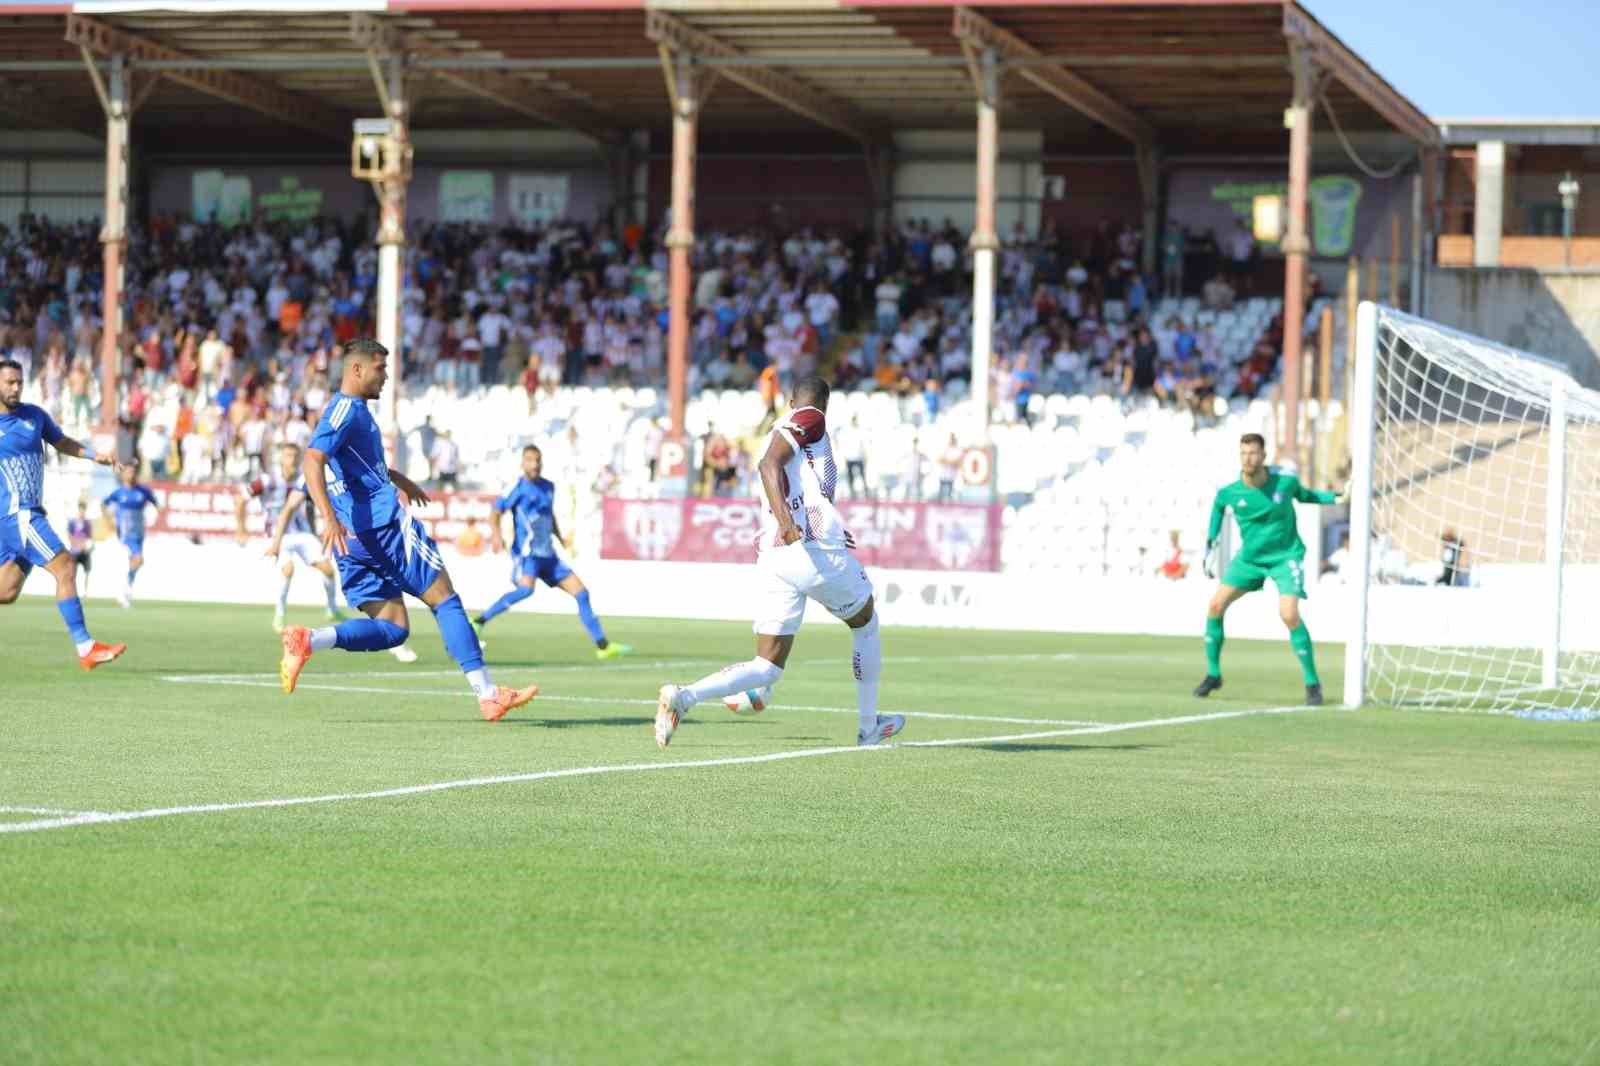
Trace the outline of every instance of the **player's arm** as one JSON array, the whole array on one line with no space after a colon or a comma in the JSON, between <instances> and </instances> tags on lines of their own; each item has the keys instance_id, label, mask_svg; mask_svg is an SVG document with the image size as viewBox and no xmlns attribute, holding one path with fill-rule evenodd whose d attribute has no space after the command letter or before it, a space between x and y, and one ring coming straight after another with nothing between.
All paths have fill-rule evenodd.
<instances>
[{"instance_id":1,"label":"player's arm","mask_svg":"<svg viewBox=\"0 0 1600 1066\"><path fill-rule=\"evenodd\" d=\"M242 545L248 541L249 537L245 515L249 500L259 494L260 488L260 481L254 481L243 487L239 493L235 505L236 535L237 542Z\"/></svg>"},{"instance_id":2,"label":"player's arm","mask_svg":"<svg viewBox=\"0 0 1600 1066\"><path fill-rule=\"evenodd\" d=\"M1330 505L1340 502L1343 494L1311 489L1297 481L1295 498L1300 502Z\"/></svg>"},{"instance_id":3,"label":"player's arm","mask_svg":"<svg viewBox=\"0 0 1600 1066\"><path fill-rule=\"evenodd\" d=\"M45 414L42 429L42 437L45 442L53 447L58 453L69 457L89 459L102 466L109 466L114 464L114 456L109 454L101 454L93 451L80 442L65 435L53 419Z\"/></svg>"},{"instance_id":4,"label":"player's arm","mask_svg":"<svg viewBox=\"0 0 1600 1066\"><path fill-rule=\"evenodd\" d=\"M335 554L344 554L348 551L345 531L332 507L326 484L326 464L329 456L315 447L308 447L303 462L302 470L307 492L323 525L322 543L326 549Z\"/></svg>"},{"instance_id":5,"label":"player's arm","mask_svg":"<svg viewBox=\"0 0 1600 1066\"><path fill-rule=\"evenodd\" d=\"M431 501L426 493L405 475L391 468L388 472L391 480L409 503L419 506L425 505Z\"/></svg>"},{"instance_id":6,"label":"player's arm","mask_svg":"<svg viewBox=\"0 0 1600 1066\"><path fill-rule=\"evenodd\" d=\"M160 506L159 502L155 496L147 486L140 486L139 490L142 495L142 506L147 506L155 509L157 516L160 512Z\"/></svg>"},{"instance_id":7,"label":"player's arm","mask_svg":"<svg viewBox=\"0 0 1600 1066\"><path fill-rule=\"evenodd\" d=\"M489 526L491 538L491 551L496 554L503 553L506 547L502 531L504 515L507 509L505 503L506 497L494 501L491 507Z\"/></svg>"},{"instance_id":8,"label":"player's arm","mask_svg":"<svg viewBox=\"0 0 1600 1066\"><path fill-rule=\"evenodd\" d=\"M1215 496L1207 533L1205 554L1202 563L1202 571L1208 579L1216 579L1219 559L1218 541L1226 514L1226 508L1220 492Z\"/></svg>"},{"instance_id":9,"label":"player's arm","mask_svg":"<svg viewBox=\"0 0 1600 1066\"><path fill-rule=\"evenodd\" d=\"M782 487L783 469L796 453L794 447L780 433L772 435L765 453L757 465L767 503L777 521L779 542L784 545L795 543L803 538L803 533L794 520Z\"/></svg>"},{"instance_id":10,"label":"player's arm","mask_svg":"<svg viewBox=\"0 0 1600 1066\"><path fill-rule=\"evenodd\" d=\"M555 539L570 551L572 546L570 539L562 535L557 518L552 508L551 517L552 534Z\"/></svg>"}]
</instances>

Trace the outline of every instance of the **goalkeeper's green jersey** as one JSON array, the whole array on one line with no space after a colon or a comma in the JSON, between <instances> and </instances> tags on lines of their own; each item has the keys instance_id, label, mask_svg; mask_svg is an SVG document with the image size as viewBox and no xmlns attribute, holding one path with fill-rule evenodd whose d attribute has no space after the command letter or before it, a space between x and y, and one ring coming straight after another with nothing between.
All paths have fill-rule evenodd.
<instances>
[{"instance_id":1,"label":"goalkeeper's green jersey","mask_svg":"<svg viewBox=\"0 0 1600 1066\"><path fill-rule=\"evenodd\" d=\"M1258 488L1245 483L1242 478L1219 489L1215 497L1207 538L1208 547L1215 542L1221 531L1226 512L1232 510L1240 530L1242 543L1234 558L1256 565L1268 566L1285 561L1304 559L1305 547L1298 533L1294 502L1333 504L1337 498L1334 493L1306 489L1294 475L1269 470L1266 482Z\"/></svg>"}]
</instances>

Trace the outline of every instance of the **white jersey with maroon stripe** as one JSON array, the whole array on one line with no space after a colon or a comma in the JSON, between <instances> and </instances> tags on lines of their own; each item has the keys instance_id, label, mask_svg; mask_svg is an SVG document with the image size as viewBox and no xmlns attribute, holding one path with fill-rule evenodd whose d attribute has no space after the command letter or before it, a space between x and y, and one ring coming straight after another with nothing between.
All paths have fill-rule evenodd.
<instances>
[{"instance_id":1,"label":"white jersey with maroon stripe","mask_svg":"<svg viewBox=\"0 0 1600 1066\"><path fill-rule=\"evenodd\" d=\"M807 406L793 410L772 431L773 438L780 436L794 449L794 455L783 467L781 483L791 515L803 533L805 541L827 549L846 548L844 522L833 501L838 474L830 438L827 433L824 413L816 407ZM768 506L764 511L758 550L763 551L779 546L777 520Z\"/></svg>"}]
</instances>

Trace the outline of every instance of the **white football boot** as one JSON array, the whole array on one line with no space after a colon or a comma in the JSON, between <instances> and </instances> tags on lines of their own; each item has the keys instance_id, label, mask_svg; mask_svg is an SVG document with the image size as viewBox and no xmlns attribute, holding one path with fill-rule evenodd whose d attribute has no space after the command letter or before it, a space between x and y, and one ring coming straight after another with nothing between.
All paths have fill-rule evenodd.
<instances>
[{"instance_id":1,"label":"white football boot","mask_svg":"<svg viewBox=\"0 0 1600 1066\"><path fill-rule=\"evenodd\" d=\"M658 708L654 725L656 742L663 750L669 745L672 737L679 725L683 713L679 706L680 685L666 684L661 686L658 693Z\"/></svg>"},{"instance_id":2,"label":"white football boot","mask_svg":"<svg viewBox=\"0 0 1600 1066\"><path fill-rule=\"evenodd\" d=\"M887 715L879 714L876 720L876 727L870 731L858 732L857 746L875 746L892 737L899 734L903 729L905 721L904 716L899 714Z\"/></svg>"},{"instance_id":3,"label":"white football boot","mask_svg":"<svg viewBox=\"0 0 1600 1066\"><path fill-rule=\"evenodd\" d=\"M407 664L414 663L418 660L418 656L416 652L410 648L408 644L402 644L391 649L391 653L400 663Z\"/></svg>"}]
</instances>

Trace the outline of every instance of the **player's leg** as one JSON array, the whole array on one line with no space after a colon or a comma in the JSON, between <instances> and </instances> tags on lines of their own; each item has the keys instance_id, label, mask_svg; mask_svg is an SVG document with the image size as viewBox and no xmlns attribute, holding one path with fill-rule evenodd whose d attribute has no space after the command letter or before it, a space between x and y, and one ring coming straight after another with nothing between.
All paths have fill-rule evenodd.
<instances>
[{"instance_id":1,"label":"player's leg","mask_svg":"<svg viewBox=\"0 0 1600 1066\"><path fill-rule=\"evenodd\" d=\"M318 558L309 565L322 575L326 602L326 614L329 621L342 621L345 617L337 602L338 585L334 565L325 558Z\"/></svg>"},{"instance_id":2,"label":"player's leg","mask_svg":"<svg viewBox=\"0 0 1600 1066\"><path fill-rule=\"evenodd\" d=\"M1206 674L1194 691L1195 696L1203 698L1222 687L1221 656L1224 639L1224 616L1229 607L1241 597L1251 591L1250 584L1260 587L1260 582L1255 582L1247 575L1241 576L1231 564L1228 572L1218 586L1208 606L1205 633ZM1233 585L1230 581L1240 582Z\"/></svg>"},{"instance_id":3,"label":"player's leg","mask_svg":"<svg viewBox=\"0 0 1600 1066\"><path fill-rule=\"evenodd\" d=\"M1290 645L1301 667L1306 691L1306 703L1315 706L1321 705L1323 701L1321 682L1316 668L1313 641L1299 611L1299 602L1305 595L1303 580L1303 561L1291 560L1274 569L1273 580L1279 591L1280 616L1288 631Z\"/></svg>"},{"instance_id":4,"label":"player's leg","mask_svg":"<svg viewBox=\"0 0 1600 1066\"><path fill-rule=\"evenodd\" d=\"M0 520L0 592L10 596L3 602L10 602L16 598L29 572L36 566L42 567L55 579L57 608L72 639L81 666L87 671L115 659L126 651L126 644L107 645L94 640L86 625L83 606L77 592L75 563L47 522L34 512L23 511Z\"/></svg>"},{"instance_id":5,"label":"player's leg","mask_svg":"<svg viewBox=\"0 0 1600 1066\"><path fill-rule=\"evenodd\" d=\"M601 623L592 606L589 592L578 576L559 560L555 560L554 572L550 575L553 579L550 583L573 596L576 602L581 623L596 646L596 658L603 660L619 657L631 653L633 647L623 644L613 644L608 641Z\"/></svg>"},{"instance_id":6,"label":"player's leg","mask_svg":"<svg viewBox=\"0 0 1600 1066\"><path fill-rule=\"evenodd\" d=\"M279 569L279 575L280 579L273 623L274 631L281 633L285 627L287 605L294 572L294 564L292 560L286 558Z\"/></svg>"},{"instance_id":7,"label":"player's leg","mask_svg":"<svg viewBox=\"0 0 1600 1066\"><path fill-rule=\"evenodd\" d=\"M402 599L403 589L374 559L360 540L352 536L349 551L338 557L338 566L348 602L365 616L314 629L293 625L285 626L282 639L283 654L280 664L280 680L285 692L293 693L298 677L314 652L337 649L355 652L375 652L402 645L409 634L409 619Z\"/></svg>"},{"instance_id":8,"label":"player's leg","mask_svg":"<svg viewBox=\"0 0 1600 1066\"><path fill-rule=\"evenodd\" d=\"M730 665L687 686L663 684L658 691L658 707L654 725L657 744L665 749L683 718L696 703L746 690L772 687L780 680L804 612L805 594L782 574L770 557L759 558L754 571L757 594L757 620L752 627L757 637L756 654L752 659Z\"/></svg>"},{"instance_id":9,"label":"player's leg","mask_svg":"<svg viewBox=\"0 0 1600 1066\"><path fill-rule=\"evenodd\" d=\"M473 624L481 639L481 631L488 622L534 594L537 579L534 560L530 558L513 560L513 587L492 605L474 619Z\"/></svg>"},{"instance_id":10,"label":"player's leg","mask_svg":"<svg viewBox=\"0 0 1600 1066\"><path fill-rule=\"evenodd\" d=\"M495 685L484 662L480 643L446 571L440 563L435 578L419 596L433 613L447 651L457 662L479 700L481 716L490 721L498 720L510 710L528 703L538 694L538 685L531 685L521 689Z\"/></svg>"},{"instance_id":11,"label":"player's leg","mask_svg":"<svg viewBox=\"0 0 1600 1066\"><path fill-rule=\"evenodd\" d=\"M135 581L138 574L144 563L142 551L142 541L124 541L129 556L125 590L120 604L125 607L131 606Z\"/></svg>"},{"instance_id":12,"label":"player's leg","mask_svg":"<svg viewBox=\"0 0 1600 1066\"><path fill-rule=\"evenodd\" d=\"M882 715L878 713L878 691L882 660L878 618L875 609L874 589L861 564L849 551L830 551L808 547L804 554L810 563L813 574L802 583L808 596L821 604L850 628L852 640L852 671L858 695L858 746L878 745L904 729L904 715Z\"/></svg>"}]
</instances>

